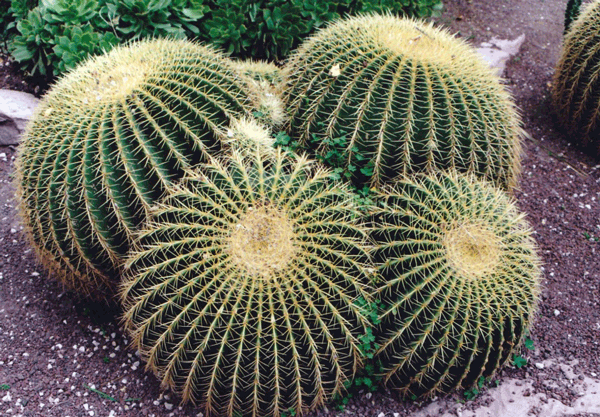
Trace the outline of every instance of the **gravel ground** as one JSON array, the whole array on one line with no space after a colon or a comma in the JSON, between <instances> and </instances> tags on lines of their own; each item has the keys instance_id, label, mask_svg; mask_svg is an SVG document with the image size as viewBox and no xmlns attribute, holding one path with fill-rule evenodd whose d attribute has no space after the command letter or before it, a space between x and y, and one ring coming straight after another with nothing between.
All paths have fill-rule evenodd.
<instances>
[{"instance_id":1,"label":"gravel ground","mask_svg":"<svg viewBox=\"0 0 600 417\"><path fill-rule=\"evenodd\" d=\"M527 38L519 55L508 63L505 78L521 110L529 138L525 141L524 172L520 189L515 196L536 232L536 237L544 263L543 293L538 316L531 334L535 349L524 353L529 363L521 369L508 366L497 375L499 387L487 388L471 402L460 393L423 403L403 401L387 391L358 395L341 413L326 409L315 413L311 417L338 415L388 417L456 415L467 416L485 410L484 415L509 416L491 408L500 395L508 396L506 403L517 403L525 398L531 399L514 416L600 416L600 406L591 404L600 394L595 387L600 378L599 342L600 338L600 262L596 253L600 248L600 165L569 143L553 122L548 100L551 78L560 47L565 0L524 0L502 4L495 0L446 0L446 13L437 21L476 45L495 36L512 40L524 32ZM89 303L62 289L39 265L23 235L15 210L14 189L11 185L15 148L0 148L0 415L64 417L99 416L203 416L192 406L179 407L177 399L160 390L158 381L144 370L139 358L127 347L128 341L118 326L119 315L109 307ZM24 83L11 63L0 68L0 88L14 88L37 93L35 82Z\"/></svg>"}]
</instances>

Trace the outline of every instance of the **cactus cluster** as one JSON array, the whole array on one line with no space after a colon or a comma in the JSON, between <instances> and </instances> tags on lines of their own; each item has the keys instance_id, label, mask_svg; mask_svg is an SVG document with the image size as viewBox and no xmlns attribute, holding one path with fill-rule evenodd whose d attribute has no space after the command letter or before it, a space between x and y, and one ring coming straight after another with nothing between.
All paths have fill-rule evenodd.
<instances>
[{"instance_id":1,"label":"cactus cluster","mask_svg":"<svg viewBox=\"0 0 600 417\"><path fill-rule=\"evenodd\" d=\"M231 61L213 49L186 41L150 40L116 48L106 55L91 59L58 82L43 99L25 135L19 152L17 178L22 217L37 253L68 287L88 294L109 296L119 284L125 327L149 368L185 402L197 403L210 416L279 416L291 410L300 415L343 393L377 345L388 385L409 394L430 395L470 384L493 373L517 347L534 314L539 287L539 263L528 225L504 192L515 186L520 168L520 120L507 92L474 52L444 31L414 20L373 14L338 21L303 43L282 72L272 64ZM272 132L286 121L281 93L289 109L288 136L323 161L341 163L331 171L303 156L275 149ZM366 195L357 196L355 187L332 180L340 168Z\"/></svg>"},{"instance_id":2,"label":"cactus cluster","mask_svg":"<svg viewBox=\"0 0 600 417\"><path fill-rule=\"evenodd\" d=\"M367 256L364 246L365 232L358 222L350 194L345 186L331 186L328 171L315 167L306 158L289 156L279 152L271 158L235 153L224 162L214 161L187 177L156 210L152 225L141 234L140 243L144 249L132 257L123 291L126 327L133 336L135 346L164 384L213 415L278 416L289 408L301 413L321 405L333 395L340 392L360 365L359 337L366 332L368 322L356 300L368 298L365 264Z\"/></svg>"},{"instance_id":3,"label":"cactus cluster","mask_svg":"<svg viewBox=\"0 0 600 417\"><path fill-rule=\"evenodd\" d=\"M353 179L357 186L391 183L407 174L445 169L473 172L505 189L515 187L520 169L520 119L508 93L488 66L471 48L445 31L415 20L398 18L393 16L365 15L336 22L303 43L294 53L284 69L284 96L290 117L289 126L293 136L305 143L317 137L316 152L324 156L331 150L326 139L345 135L349 142L344 150L345 167L352 167Z\"/></svg>"},{"instance_id":4,"label":"cactus cluster","mask_svg":"<svg viewBox=\"0 0 600 417\"><path fill-rule=\"evenodd\" d=\"M575 21L571 25L565 37L560 59L556 68L552 85L552 92L556 113L565 129L583 146L592 148L595 153L600 154L599 126L600 122L600 97L596 91L600 86L598 79L600 75L600 69L597 63L600 58L600 1L596 0L586 6Z\"/></svg>"},{"instance_id":5,"label":"cactus cluster","mask_svg":"<svg viewBox=\"0 0 600 417\"><path fill-rule=\"evenodd\" d=\"M377 342L381 346L377 356L385 366L385 379L388 385L406 394L432 396L461 386L468 388L482 376L489 377L516 351L535 313L539 289L539 261L530 228L511 200L501 191L482 181L463 174L447 173L405 179L380 198L386 203L376 213L379 223L373 232L373 238L377 243L373 253L382 281L376 292L386 307L381 316L381 328Z\"/></svg>"},{"instance_id":6,"label":"cactus cluster","mask_svg":"<svg viewBox=\"0 0 600 417\"><path fill-rule=\"evenodd\" d=\"M231 118L249 114L254 107L249 98L247 84L221 54L210 48L185 41L153 40L116 48L106 55L93 58L60 80L45 96L23 139L18 160L17 177L22 216L34 246L46 265L57 272L59 279L69 288L100 295L112 292L116 285L119 267L132 244L134 232L146 218L150 206L163 196L170 184L183 176L184 172L222 149L223 136Z\"/></svg>"}]
</instances>

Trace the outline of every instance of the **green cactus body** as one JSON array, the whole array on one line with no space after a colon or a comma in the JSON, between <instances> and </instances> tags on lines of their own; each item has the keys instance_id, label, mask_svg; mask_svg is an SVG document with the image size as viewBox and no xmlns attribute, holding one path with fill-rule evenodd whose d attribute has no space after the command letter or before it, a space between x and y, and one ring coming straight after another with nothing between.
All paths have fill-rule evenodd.
<instances>
[{"instance_id":1,"label":"green cactus body","mask_svg":"<svg viewBox=\"0 0 600 417\"><path fill-rule=\"evenodd\" d=\"M600 57L600 1L596 0L586 6L577 19L571 25L565 37L560 59L556 68L552 85L552 93L555 106L556 114L568 133L577 139L580 144L587 147L593 148L596 153L600 154L600 142L598 126L600 121L600 97L596 91L600 86L598 79L600 72L598 61Z\"/></svg>"},{"instance_id":2,"label":"green cactus body","mask_svg":"<svg viewBox=\"0 0 600 417\"><path fill-rule=\"evenodd\" d=\"M520 170L521 136L520 119L509 95L487 64L467 45L444 31L419 21L388 16L367 15L342 20L321 31L300 46L284 68L284 100L288 106L290 135L323 156L332 151L343 152L345 161L343 168L350 169L355 184L377 186L386 183L392 183L406 174L453 168L474 173L489 180L506 189L515 187ZM348 139L344 149L331 149L329 138L344 136Z\"/></svg>"},{"instance_id":3,"label":"green cactus body","mask_svg":"<svg viewBox=\"0 0 600 417\"><path fill-rule=\"evenodd\" d=\"M540 263L528 224L505 193L478 179L463 174L447 173L434 176L423 175L401 181L381 199L386 203L375 212L379 223L374 229L372 236L375 242L374 259L382 282L376 292L384 305L377 341L380 347L376 357L384 364L386 384L406 395L427 396L448 392L458 387L471 387L481 376L489 377L516 351L535 314L540 284Z\"/></svg>"},{"instance_id":4,"label":"green cactus body","mask_svg":"<svg viewBox=\"0 0 600 417\"><path fill-rule=\"evenodd\" d=\"M331 184L330 173L300 157L296 158L280 153L266 159L258 152L252 156L235 151L230 159L201 166L197 174L191 174L156 208L150 227L140 235L141 251L130 260L122 295L125 307L125 326L150 369L186 401L197 403L208 413L217 416L278 416L293 409L299 415L322 404L342 389L361 364L360 337L366 333L368 324L359 300L369 300L368 278L364 264L368 257L364 246L365 232L357 222L359 215L345 186Z\"/></svg>"},{"instance_id":5,"label":"green cactus body","mask_svg":"<svg viewBox=\"0 0 600 417\"><path fill-rule=\"evenodd\" d=\"M579 15L581 6L582 0L569 0L566 7L565 13L564 30L564 34L567 33L573 21L575 21Z\"/></svg>"},{"instance_id":6,"label":"green cactus body","mask_svg":"<svg viewBox=\"0 0 600 417\"><path fill-rule=\"evenodd\" d=\"M150 205L159 199L173 181L182 177L185 170L205 160L222 147L221 139L231 117L240 117L251 112L253 107L246 92L246 86L221 55L209 48L185 41L153 40L114 49L107 55L94 58L62 78L43 99L23 138L18 159L17 184L21 201L21 213L32 242L41 259L68 288L103 296L115 289L116 273L132 242L133 233L145 219Z\"/></svg>"}]
</instances>

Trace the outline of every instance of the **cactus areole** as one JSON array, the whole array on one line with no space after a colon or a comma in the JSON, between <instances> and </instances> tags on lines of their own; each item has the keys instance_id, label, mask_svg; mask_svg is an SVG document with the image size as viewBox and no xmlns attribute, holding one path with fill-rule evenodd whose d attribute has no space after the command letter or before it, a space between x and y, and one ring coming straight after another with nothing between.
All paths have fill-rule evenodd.
<instances>
[{"instance_id":1,"label":"cactus areole","mask_svg":"<svg viewBox=\"0 0 600 417\"><path fill-rule=\"evenodd\" d=\"M520 170L521 136L520 120L510 96L485 62L469 46L442 30L420 21L380 15L365 15L336 22L303 43L284 67L284 99L288 104L290 135L323 157L332 152L342 152L355 184L375 186L392 183L407 174L453 168L483 177L506 189L515 187ZM346 149L332 149L330 139L345 136Z\"/></svg>"}]
</instances>

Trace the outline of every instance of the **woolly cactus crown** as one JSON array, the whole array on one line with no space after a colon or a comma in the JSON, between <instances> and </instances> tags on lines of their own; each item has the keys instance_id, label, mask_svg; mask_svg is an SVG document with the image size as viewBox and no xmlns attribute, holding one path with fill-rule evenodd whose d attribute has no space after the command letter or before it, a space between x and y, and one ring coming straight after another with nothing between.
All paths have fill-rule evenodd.
<instances>
[{"instance_id":1,"label":"woolly cactus crown","mask_svg":"<svg viewBox=\"0 0 600 417\"><path fill-rule=\"evenodd\" d=\"M284 67L284 98L288 104L291 135L306 144L317 138L315 152L325 155L331 151L328 138L346 136L349 142L344 150L345 167L353 172L355 184L377 186L394 181L406 174L452 168L475 173L507 189L515 187L520 169L520 120L509 95L487 64L468 46L445 31L416 20L377 15L365 15L339 21L322 30L301 45Z\"/></svg>"},{"instance_id":2,"label":"woolly cactus crown","mask_svg":"<svg viewBox=\"0 0 600 417\"><path fill-rule=\"evenodd\" d=\"M376 342L381 346L378 355L384 365L387 385L407 394L432 396L439 392L447 392L459 386L470 387L482 376L489 377L515 352L534 315L540 290L540 263L528 224L507 196L487 183L462 174L448 173L403 180L386 195L380 196L387 204L376 212L380 223L372 235L376 245L373 255L383 282L377 292L387 307L381 316L381 328Z\"/></svg>"},{"instance_id":3,"label":"woolly cactus crown","mask_svg":"<svg viewBox=\"0 0 600 417\"><path fill-rule=\"evenodd\" d=\"M260 152L244 156L235 150L230 160L203 165L196 174L190 174L155 211L152 224L140 237L141 251L132 257L123 293L126 326L143 357L165 385L182 395L183 400L198 403L208 413L220 416L278 416L291 409L301 414L320 405L340 391L361 364L359 336L365 334L368 324L356 300L368 297L368 280L363 263L368 259L363 245L365 233L356 220L358 216L346 187L331 184L328 172L301 157L295 158L281 153L265 159Z\"/></svg>"},{"instance_id":4,"label":"woolly cactus crown","mask_svg":"<svg viewBox=\"0 0 600 417\"><path fill-rule=\"evenodd\" d=\"M149 207L157 201L174 180L181 178L184 172L223 148L222 138L231 118L249 114L254 109L247 93L246 80L229 65L222 55L207 47L185 41L151 40L115 48L106 55L92 58L59 80L44 97L23 138L18 159L17 186L21 201L21 213L33 245L43 261L68 288L105 297L114 290L120 265L132 242L134 231L145 221Z\"/></svg>"}]
</instances>

